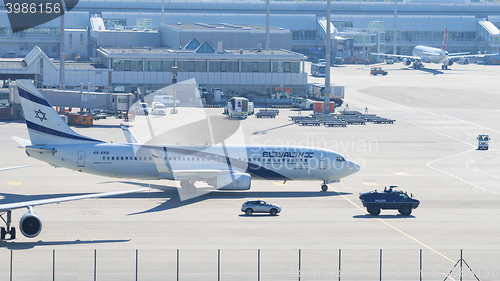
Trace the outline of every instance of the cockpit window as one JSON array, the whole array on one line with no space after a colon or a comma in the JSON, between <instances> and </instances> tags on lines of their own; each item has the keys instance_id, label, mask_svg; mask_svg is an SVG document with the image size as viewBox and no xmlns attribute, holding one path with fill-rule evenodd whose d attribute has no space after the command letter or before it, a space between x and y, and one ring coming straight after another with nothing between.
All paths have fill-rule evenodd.
<instances>
[{"instance_id":1,"label":"cockpit window","mask_svg":"<svg viewBox=\"0 0 500 281\"><path fill-rule=\"evenodd\" d=\"M335 160L341 162L346 161L345 158L344 158L340 156L339 156L335 158Z\"/></svg>"}]
</instances>

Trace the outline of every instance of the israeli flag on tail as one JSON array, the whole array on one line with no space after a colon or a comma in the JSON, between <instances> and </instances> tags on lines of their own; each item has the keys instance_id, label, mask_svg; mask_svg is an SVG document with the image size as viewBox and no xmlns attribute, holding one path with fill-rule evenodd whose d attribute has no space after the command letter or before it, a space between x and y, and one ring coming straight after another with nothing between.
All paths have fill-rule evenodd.
<instances>
[{"instance_id":1,"label":"israeli flag on tail","mask_svg":"<svg viewBox=\"0 0 500 281\"><path fill-rule=\"evenodd\" d=\"M16 80L21 103L29 133L30 138L33 145L73 144L95 142L101 142L101 141L83 136L73 131L59 115L52 106L33 84L30 80Z\"/></svg>"}]
</instances>

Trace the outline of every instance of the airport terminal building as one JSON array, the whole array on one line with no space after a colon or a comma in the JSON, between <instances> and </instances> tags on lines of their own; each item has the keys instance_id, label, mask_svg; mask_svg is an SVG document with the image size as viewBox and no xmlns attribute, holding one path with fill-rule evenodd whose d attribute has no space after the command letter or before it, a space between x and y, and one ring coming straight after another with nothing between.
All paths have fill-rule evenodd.
<instances>
[{"instance_id":1,"label":"airport terminal building","mask_svg":"<svg viewBox=\"0 0 500 281\"><path fill-rule=\"evenodd\" d=\"M72 11L65 14L65 52L68 56L66 86L75 87L88 81L94 86L111 88L122 84L131 89L142 87L147 90L168 85L172 78L169 68L174 65L179 68L178 81L193 78L208 88L222 88L227 92L266 95L278 88L289 87L294 94L300 94L306 88L307 76L303 61L323 58L326 39L325 1L271 1L270 6L270 34L269 49L266 49L266 1L223 1L217 2L195 1L177 1L165 3L165 13L161 13L161 1L147 0L127 1L83 0ZM425 3L408 0L397 4L398 15L396 24L394 18L394 2L332 2L331 59L340 58L346 62L379 61L379 57L369 54L376 52L392 53L395 37L398 54L409 55L416 45L441 47L445 28L449 29L447 50L451 53L466 52L473 54L479 52L496 53L500 44L500 4L494 3L459 1L444 1L437 3ZM0 10L0 54L15 52L21 60L1 60L0 75L3 79L25 72L40 78L39 84L49 87L58 85L60 21L55 20L19 33L12 33L6 12ZM198 50L186 48L194 37L202 47ZM44 60L33 59L32 51L44 53ZM395 23L398 29L394 35Z\"/></svg>"}]
</instances>

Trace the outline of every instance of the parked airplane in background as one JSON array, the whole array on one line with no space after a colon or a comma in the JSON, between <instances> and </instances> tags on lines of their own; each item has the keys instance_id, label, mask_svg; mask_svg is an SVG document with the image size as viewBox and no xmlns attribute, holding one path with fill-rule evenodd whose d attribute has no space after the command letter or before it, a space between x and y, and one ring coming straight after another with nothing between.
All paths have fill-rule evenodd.
<instances>
[{"instance_id":1,"label":"parked airplane in background","mask_svg":"<svg viewBox=\"0 0 500 281\"><path fill-rule=\"evenodd\" d=\"M338 153L323 149L294 146L253 146L220 144L200 146L189 145L143 144L137 143L132 137L128 138L128 143L107 143L78 134L71 129L29 80L16 80L17 85L32 145L23 146L28 156L44 161L52 165L64 167L77 171L109 177L122 177L138 179L166 179L180 181L180 186L190 194L196 193L195 182L202 181L217 189L228 190L250 190L252 177L274 180L323 180L322 190L326 191L329 183L335 182L360 170L358 165L347 160Z\"/></svg>"},{"instance_id":2,"label":"parked airplane in background","mask_svg":"<svg viewBox=\"0 0 500 281\"><path fill-rule=\"evenodd\" d=\"M15 227L11 227L12 220L11 219L11 213L13 209L28 208L28 213L24 214L20 220L19 227L22 234L28 238L33 238L39 235L42 229L42 222L40 218L33 210L34 206L79 200L90 198L104 197L138 192L148 190L146 189L140 189L138 190L122 191L114 192L90 194L74 196L61 197L12 203L4 204L0 204L0 217L5 223L7 227L0 227L0 240L4 240L7 234L9 234L12 240L16 238L16 231ZM29 165L19 166L14 167L0 168L1 171L25 167ZM6 214L6 218L2 217Z\"/></svg>"},{"instance_id":3,"label":"parked airplane in background","mask_svg":"<svg viewBox=\"0 0 500 281\"><path fill-rule=\"evenodd\" d=\"M413 49L412 56L404 55L385 54L377 53L372 53L373 55L389 57L390 58L399 58L404 65L408 66L413 63L414 69L420 69L423 65L423 63L429 63L442 64L442 70L448 69L448 65L449 66L453 65L454 60L462 58L482 58L486 56L493 56L499 54L486 54L468 55L468 53L454 53L450 54L446 51L447 37L447 27L445 30L443 42L441 49L427 46L419 45Z\"/></svg>"}]
</instances>

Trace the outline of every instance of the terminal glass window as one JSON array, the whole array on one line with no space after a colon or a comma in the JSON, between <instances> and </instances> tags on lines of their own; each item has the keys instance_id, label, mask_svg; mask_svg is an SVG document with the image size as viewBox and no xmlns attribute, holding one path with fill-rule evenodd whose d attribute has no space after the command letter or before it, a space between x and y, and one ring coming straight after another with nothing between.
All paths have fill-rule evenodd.
<instances>
[{"instance_id":1,"label":"terminal glass window","mask_svg":"<svg viewBox=\"0 0 500 281\"><path fill-rule=\"evenodd\" d=\"M72 39L72 34L69 34L69 39L68 43L69 41L68 47L69 51L72 51L73 39L72 41L73 37Z\"/></svg>"},{"instance_id":2,"label":"terminal glass window","mask_svg":"<svg viewBox=\"0 0 500 281\"><path fill-rule=\"evenodd\" d=\"M148 61L144 62L146 63L145 67L146 71L162 71L163 69L162 64L163 66L163 62L161 61Z\"/></svg>"},{"instance_id":3,"label":"terminal glass window","mask_svg":"<svg viewBox=\"0 0 500 281\"><path fill-rule=\"evenodd\" d=\"M113 60L113 70L117 71L121 71L125 70L125 61L123 60Z\"/></svg>"},{"instance_id":4,"label":"terminal glass window","mask_svg":"<svg viewBox=\"0 0 500 281\"><path fill-rule=\"evenodd\" d=\"M195 70L195 62L193 61L189 61L189 72L194 72Z\"/></svg>"},{"instance_id":5,"label":"terminal glass window","mask_svg":"<svg viewBox=\"0 0 500 281\"><path fill-rule=\"evenodd\" d=\"M253 62L252 72L258 72L259 70L259 63L257 62Z\"/></svg>"},{"instance_id":6,"label":"terminal glass window","mask_svg":"<svg viewBox=\"0 0 500 281\"><path fill-rule=\"evenodd\" d=\"M178 61L178 71L182 72L186 72L189 71L189 61Z\"/></svg>"},{"instance_id":7,"label":"terminal glass window","mask_svg":"<svg viewBox=\"0 0 500 281\"><path fill-rule=\"evenodd\" d=\"M251 62L242 62L241 65L241 71L244 72L252 72L253 68L253 63Z\"/></svg>"},{"instance_id":8,"label":"terminal glass window","mask_svg":"<svg viewBox=\"0 0 500 281\"><path fill-rule=\"evenodd\" d=\"M210 67L210 72L220 72L221 70L221 62L217 61L210 61L209 65Z\"/></svg>"},{"instance_id":9,"label":"terminal glass window","mask_svg":"<svg viewBox=\"0 0 500 281\"><path fill-rule=\"evenodd\" d=\"M259 62L259 72L271 72L271 63L269 62Z\"/></svg>"},{"instance_id":10,"label":"terminal glass window","mask_svg":"<svg viewBox=\"0 0 500 281\"><path fill-rule=\"evenodd\" d=\"M206 72L207 70L207 62L205 61L196 61L195 64L195 71L198 72Z\"/></svg>"},{"instance_id":11,"label":"terminal glass window","mask_svg":"<svg viewBox=\"0 0 500 281\"><path fill-rule=\"evenodd\" d=\"M84 38L83 34L80 34L80 51L81 53L84 49Z\"/></svg>"},{"instance_id":12,"label":"terminal glass window","mask_svg":"<svg viewBox=\"0 0 500 281\"><path fill-rule=\"evenodd\" d=\"M143 61L141 60L133 60L131 61L130 62L130 70L133 71L143 71Z\"/></svg>"},{"instance_id":13,"label":"terminal glass window","mask_svg":"<svg viewBox=\"0 0 500 281\"><path fill-rule=\"evenodd\" d=\"M290 62L290 72L295 73L299 73L300 71L300 62Z\"/></svg>"},{"instance_id":14,"label":"terminal glass window","mask_svg":"<svg viewBox=\"0 0 500 281\"><path fill-rule=\"evenodd\" d=\"M163 71L171 71L173 66L175 66L175 61L163 61Z\"/></svg>"}]
</instances>

